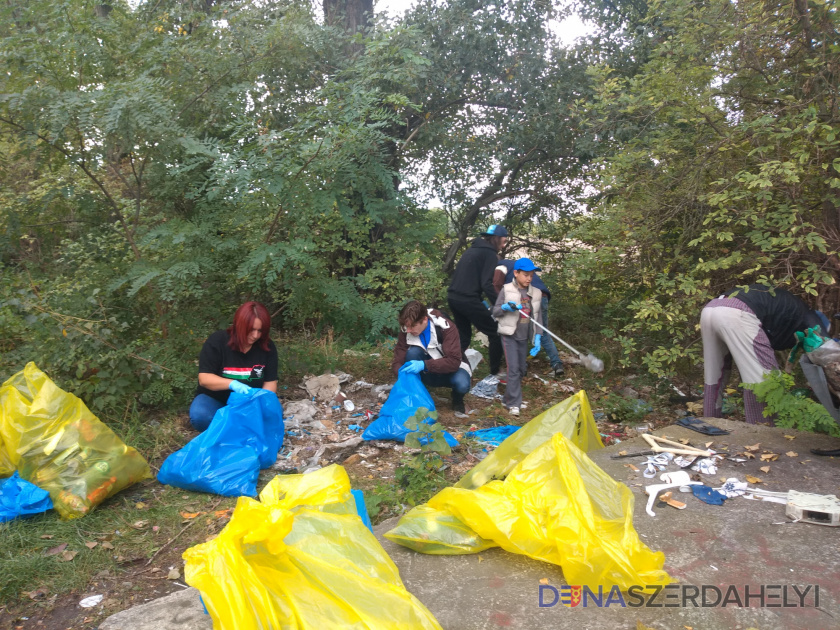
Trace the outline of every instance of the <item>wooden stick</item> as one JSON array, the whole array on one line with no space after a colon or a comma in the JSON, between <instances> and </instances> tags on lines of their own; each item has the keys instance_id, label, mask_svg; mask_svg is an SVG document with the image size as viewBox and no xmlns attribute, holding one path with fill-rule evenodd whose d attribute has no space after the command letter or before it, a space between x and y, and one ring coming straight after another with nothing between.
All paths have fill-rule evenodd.
<instances>
[{"instance_id":1,"label":"wooden stick","mask_svg":"<svg viewBox=\"0 0 840 630\"><path fill-rule=\"evenodd\" d=\"M650 445L651 449L657 452L668 452L673 454L700 457L711 457L714 453L708 450L703 450L681 444L668 439L649 434L642 434L643 439ZM660 446L660 442L666 444L676 445L674 446Z\"/></svg>"}]
</instances>

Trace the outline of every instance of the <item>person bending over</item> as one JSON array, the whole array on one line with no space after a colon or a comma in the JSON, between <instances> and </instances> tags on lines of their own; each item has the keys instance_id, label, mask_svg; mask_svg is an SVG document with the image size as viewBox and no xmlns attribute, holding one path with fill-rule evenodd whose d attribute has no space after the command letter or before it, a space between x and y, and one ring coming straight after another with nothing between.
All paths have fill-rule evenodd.
<instances>
[{"instance_id":1,"label":"person bending over","mask_svg":"<svg viewBox=\"0 0 840 630\"><path fill-rule=\"evenodd\" d=\"M795 333L820 324L827 333L829 322L821 312L810 309L802 300L783 289L772 289L766 285L752 284L746 289L733 289L707 303L701 313L700 321L704 362L704 417L722 417L722 394L729 379L733 359L738 368L742 382L749 384L760 383L769 372L779 368L774 351L791 349L796 343ZM763 417L765 404L759 402L752 390L745 389L743 393L746 423L775 425L774 419Z\"/></svg>"},{"instance_id":2,"label":"person bending over","mask_svg":"<svg viewBox=\"0 0 840 630\"><path fill-rule=\"evenodd\" d=\"M465 413L464 396L469 390L471 382L471 368L460 343L459 332L453 322L437 309L428 309L419 301L411 300L400 310L399 318L400 331L395 348L391 368L396 375L401 369L408 372L420 374L421 380L426 387L450 387L452 391L452 407L454 412Z\"/></svg>"},{"instance_id":3,"label":"person bending over","mask_svg":"<svg viewBox=\"0 0 840 630\"><path fill-rule=\"evenodd\" d=\"M231 391L245 393L251 388L261 388L277 393L278 357L276 346L269 337L270 329L270 317L266 307L255 301L243 303L235 312L232 325L225 330L219 330L210 335L202 347L199 358L198 386L189 411L190 421L196 430L203 431L207 428L218 410L226 405Z\"/></svg>"}]
</instances>

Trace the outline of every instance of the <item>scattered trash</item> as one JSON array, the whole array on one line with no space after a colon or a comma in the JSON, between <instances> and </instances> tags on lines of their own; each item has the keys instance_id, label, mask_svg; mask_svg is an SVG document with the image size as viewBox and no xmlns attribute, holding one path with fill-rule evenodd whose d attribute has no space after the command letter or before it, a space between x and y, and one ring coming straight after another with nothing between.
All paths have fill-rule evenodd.
<instances>
[{"instance_id":1,"label":"scattered trash","mask_svg":"<svg viewBox=\"0 0 840 630\"><path fill-rule=\"evenodd\" d=\"M405 589L395 565L360 517L347 475L343 468L333 465L310 474L274 477L260 494L260 501L241 497L230 521L213 540L188 549L185 553L185 577L188 584L198 589L216 628L222 630L250 627L281 628L292 616L299 627L322 628L327 618L331 627L409 627L418 630L441 629L426 607ZM245 607L233 606L230 602L251 602Z\"/></svg>"},{"instance_id":2,"label":"scattered trash","mask_svg":"<svg viewBox=\"0 0 840 630\"><path fill-rule=\"evenodd\" d=\"M347 399L343 401L343 403L344 409L349 412L351 412L355 410L355 405L351 400Z\"/></svg>"},{"instance_id":3,"label":"scattered trash","mask_svg":"<svg viewBox=\"0 0 840 630\"><path fill-rule=\"evenodd\" d=\"M673 453L660 453L649 457L648 457L647 461L641 464L646 467L643 473L644 477L648 478L652 478L656 476L657 472L664 471L674 458Z\"/></svg>"},{"instance_id":4,"label":"scattered trash","mask_svg":"<svg viewBox=\"0 0 840 630\"><path fill-rule=\"evenodd\" d=\"M774 502L787 505L788 500L788 493L784 492L776 492L755 488L751 488L747 482L742 482L736 478L728 478L720 488L715 489L728 498L741 497L748 499ZM748 480L751 477L747 476Z\"/></svg>"},{"instance_id":5,"label":"scattered trash","mask_svg":"<svg viewBox=\"0 0 840 630\"><path fill-rule=\"evenodd\" d=\"M685 509L687 505L683 502L679 501L672 497L672 492L669 491L659 496L659 500L677 509Z\"/></svg>"},{"instance_id":6,"label":"scattered trash","mask_svg":"<svg viewBox=\"0 0 840 630\"><path fill-rule=\"evenodd\" d=\"M284 422L286 429L298 429L304 426L312 426L316 429L321 429L325 428L321 422L316 418L319 413L318 407L308 399L286 402L283 409L284 413Z\"/></svg>"},{"instance_id":7,"label":"scattered trash","mask_svg":"<svg viewBox=\"0 0 840 630\"><path fill-rule=\"evenodd\" d=\"M99 604L104 600L104 596L100 594L87 597L83 599L79 602L79 606L83 608L90 608L94 607Z\"/></svg>"},{"instance_id":8,"label":"scattered trash","mask_svg":"<svg viewBox=\"0 0 840 630\"><path fill-rule=\"evenodd\" d=\"M704 502L711 505L722 505L727 497L725 495L710 487L705 485L692 485L691 489L695 497Z\"/></svg>"},{"instance_id":9,"label":"scattered trash","mask_svg":"<svg viewBox=\"0 0 840 630\"><path fill-rule=\"evenodd\" d=\"M647 433L642 435L642 438L650 445L651 449L657 452L665 452L677 455L681 455L710 457L715 454L713 451L695 448L687 444L683 444L666 438Z\"/></svg>"},{"instance_id":10,"label":"scattered trash","mask_svg":"<svg viewBox=\"0 0 840 630\"><path fill-rule=\"evenodd\" d=\"M660 492L674 488L678 488L682 491L689 491L688 486L695 485L703 485L699 482L691 481L689 474L684 471L663 474L660 479L666 483L646 486L645 491L648 496L648 500L646 506L646 513L652 517L656 516L653 511L653 507L656 497Z\"/></svg>"},{"instance_id":11,"label":"scattered trash","mask_svg":"<svg viewBox=\"0 0 840 630\"><path fill-rule=\"evenodd\" d=\"M363 427L359 425L355 424L348 425L348 429L353 430L351 431L357 432L361 431Z\"/></svg>"},{"instance_id":12,"label":"scattered trash","mask_svg":"<svg viewBox=\"0 0 840 630\"><path fill-rule=\"evenodd\" d=\"M309 395L322 402L328 402L334 399L340 390L340 384L339 377L333 374L324 374L319 376L306 379L302 385Z\"/></svg>"},{"instance_id":13,"label":"scattered trash","mask_svg":"<svg viewBox=\"0 0 840 630\"><path fill-rule=\"evenodd\" d=\"M494 446L498 446L511 435L522 427L511 425L503 425L503 426L466 432L466 437L475 439L480 443Z\"/></svg>"},{"instance_id":14,"label":"scattered trash","mask_svg":"<svg viewBox=\"0 0 840 630\"><path fill-rule=\"evenodd\" d=\"M731 432L719 428L705 422L695 417L683 417L676 422L675 424L698 432L706 435L715 436L727 435Z\"/></svg>"},{"instance_id":15,"label":"scattered trash","mask_svg":"<svg viewBox=\"0 0 840 630\"><path fill-rule=\"evenodd\" d=\"M788 501L786 507L786 516L801 522L834 527L840 526L840 500L834 495L821 495L806 493L790 490L788 494Z\"/></svg>"},{"instance_id":16,"label":"scattered trash","mask_svg":"<svg viewBox=\"0 0 840 630\"><path fill-rule=\"evenodd\" d=\"M48 492L22 479L16 470L11 477L0 482L0 523L8 522L16 518L23 518L36 515L52 509L53 505Z\"/></svg>"},{"instance_id":17,"label":"scattered trash","mask_svg":"<svg viewBox=\"0 0 840 630\"><path fill-rule=\"evenodd\" d=\"M483 357L479 351L469 348L465 351L465 355L470 365L471 371L474 372L479 364L483 359Z\"/></svg>"},{"instance_id":18,"label":"scattered trash","mask_svg":"<svg viewBox=\"0 0 840 630\"><path fill-rule=\"evenodd\" d=\"M500 382L499 378L494 375L489 375L480 381L471 389L469 393L480 398L493 400L494 399L501 399L504 397L497 392L497 387Z\"/></svg>"},{"instance_id":19,"label":"scattered trash","mask_svg":"<svg viewBox=\"0 0 840 630\"><path fill-rule=\"evenodd\" d=\"M389 384L379 385L373 388L374 393L376 393L379 400L385 401L388 397L388 392L392 389L393 385Z\"/></svg>"},{"instance_id":20,"label":"scattered trash","mask_svg":"<svg viewBox=\"0 0 840 630\"><path fill-rule=\"evenodd\" d=\"M30 363L0 386L0 405L5 442L15 448L0 449L21 478L48 492L56 510L63 519L78 518L88 513L93 507L127 487L151 476L148 463L135 449L127 445L106 425L93 415L79 398L58 388L34 363Z\"/></svg>"},{"instance_id":21,"label":"scattered trash","mask_svg":"<svg viewBox=\"0 0 840 630\"><path fill-rule=\"evenodd\" d=\"M157 477L160 483L194 491L208 492L225 496L256 496L256 485L260 469L268 468L275 463L284 437L283 410L276 395L267 390L251 388L247 394L231 393L228 404L217 411L208 428L182 448L169 456L162 465Z\"/></svg>"}]
</instances>

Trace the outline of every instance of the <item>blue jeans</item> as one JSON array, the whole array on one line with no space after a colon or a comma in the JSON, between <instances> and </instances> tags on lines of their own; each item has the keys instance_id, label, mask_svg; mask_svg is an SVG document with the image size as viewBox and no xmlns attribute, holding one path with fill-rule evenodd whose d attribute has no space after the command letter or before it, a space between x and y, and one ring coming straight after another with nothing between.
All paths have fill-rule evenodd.
<instances>
[{"instance_id":1,"label":"blue jeans","mask_svg":"<svg viewBox=\"0 0 840 630\"><path fill-rule=\"evenodd\" d=\"M421 380L426 387L451 387L454 399L461 398L469 391L471 383L471 378L468 372L464 368L459 368L456 372L447 374L441 373L434 373L424 372L420 373ZM430 360L431 356L418 346L410 346L407 351L405 361L420 360Z\"/></svg>"},{"instance_id":2,"label":"blue jeans","mask_svg":"<svg viewBox=\"0 0 840 630\"><path fill-rule=\"evenodd\" d=\"M541 348L545 350L552 368L561 367L563 364L553 339L549 334L544 331L539 331L541 335ZM542 324L548 329L548 310L549 300L547 296L543 295L541 302L541 306Z\"/></svg>"},{"instance_id":3,"label":"blue jeans","mask_svg":"<svg viewBox=\"0 0 840 630\"><path fill-rule=\"evenodd\" d=\"M189 411L189 415L192 426L198 431L203 432L210 424L216 412L220 409L225 406L225 404L203 393L197 395L192 402Z\"/></svg>"}]
</instances>

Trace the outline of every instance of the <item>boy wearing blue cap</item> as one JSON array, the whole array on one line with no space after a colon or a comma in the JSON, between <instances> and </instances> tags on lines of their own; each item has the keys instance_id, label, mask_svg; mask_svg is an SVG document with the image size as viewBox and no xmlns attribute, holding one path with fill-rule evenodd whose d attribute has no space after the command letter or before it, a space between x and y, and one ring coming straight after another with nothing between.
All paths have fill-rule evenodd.
<instances>
[{"instance_id":1,"label":"boy wearing blue cap","mask_svg":"<svg viewBox=\"0 0 840 630\"><path fill-rule=\"evenodd\" d=\"M525 374L528 340L533 339L534 345L530 353L533 357L540 351L541 334L537 333L528 317L540 322L540 309L542 294L540 290L532 286L533 272L541 270L529 258L520 258L514 263L513 280L502 287L492 311L492 316L498 321L498 332L501 338L507 366L507 383L504 398L504 404L512 415L518 416L522 405L522 394L521 381Z\"/></svg>"}]
</instances>

